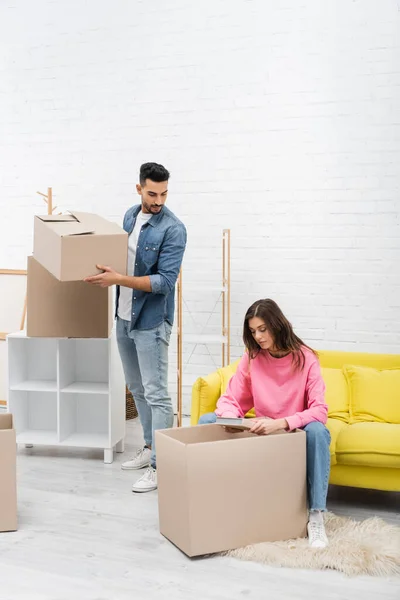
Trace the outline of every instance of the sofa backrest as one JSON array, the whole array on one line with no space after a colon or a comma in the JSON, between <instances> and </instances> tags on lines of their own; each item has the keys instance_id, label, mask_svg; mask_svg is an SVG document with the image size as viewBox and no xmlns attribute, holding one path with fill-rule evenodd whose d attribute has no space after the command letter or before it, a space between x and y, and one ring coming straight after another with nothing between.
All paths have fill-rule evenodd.
<instances>
[{"instance_id":1,"label":"sofa backrest","mask_svg":"<svg viewBox=\"0 0 400 600\"><path fill-rule=\"evenodd\" d=\"M318 354L321 366L331 368L340 369L346 364L350 364L381 369L385 369L400 368L400 354L378 354L354 352L330 351L320 350Z\"/></svg>"},{"instance_id":2,"label":"sofa backrest","mask_svg":"<svg viewBox=\"0 0 400 600\"><path fill-rule=\"evenodd\" d=\"M328 407L328 416L346 422L358 422L367 420L372 421L377 420L383 422L397 422L397 411L389 410L397 401L394 395L387 399L385 411L371 411L371 402L366 404L360 401L360 393L356 395L353 383L348 378L348 369L344 369L345 365L354 365L381 370L400 370L400 355L386 354L376 354L355 352L327 351L318 351L322 374L326 387L326 400ZM221 383L221 395L225 392L230 379L236 370L239 360L217 370ZM250 411L249 416L253 416L254 412Z\"/></svg>"}]
</instances>

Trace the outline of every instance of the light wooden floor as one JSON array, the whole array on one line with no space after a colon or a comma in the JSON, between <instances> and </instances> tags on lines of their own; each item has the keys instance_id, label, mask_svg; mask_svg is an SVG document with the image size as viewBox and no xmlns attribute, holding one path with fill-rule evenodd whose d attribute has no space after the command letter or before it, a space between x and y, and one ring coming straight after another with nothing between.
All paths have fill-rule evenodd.
<instances>
[{"instance_id":1,"label":"light wooden floor","mask_svg":"<svg viewBox=\"0 0 400 600\"><path fill-rule=\"evenodd\" d=\"M127 449L124 455L118 455L113 465L103 465L102 452L44 448L20 449L18 458L19 532L0 535L0 600L149 600L158 599L181 600L289 599L366 600L400 600L400 579L348 578L336 572L317 572L270 568L225 558L214 558L190 560L158 534L157 492L137 496L131 492L131 483L141 473L122 472L120 462L128 457L133 448L141 444L141 437L137 422L128 422ZM329 508L337 513L362 518L375 514L400 525L399 495L336 488L331 490Z\"/></svg>"}]
</instances>

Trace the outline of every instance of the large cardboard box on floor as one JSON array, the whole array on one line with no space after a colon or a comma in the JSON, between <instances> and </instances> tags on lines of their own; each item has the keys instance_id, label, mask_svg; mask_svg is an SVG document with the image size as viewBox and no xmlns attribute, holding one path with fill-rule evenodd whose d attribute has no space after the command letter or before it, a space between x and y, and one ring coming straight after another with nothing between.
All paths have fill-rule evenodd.
<instances>
[{"instance_id":1,"label":"large cardboard box on floor","mask_svg":"<svg viewBox=\"0 0 400 600\"><path fill-rule=\"evenodd\" d=\"M12 415L7 413L0 413L0 532L13 531L17 530L17 505L16 482L16 434L13 425Z\"/></svg>"},{"instance_id":2,"label":"large cardboard box on floor","mask_svg":"<svg viewBox=\"0 0 400 600\"><path fill-rule=\"evenodd\" d=\"M112 288L102 288L80 281L74 281L60 282L36 260L29 256L27 272L27 337L106 338L110 335L113 325L113 303Z\"/></svg>"},{"instance_id":3,"label":"large cardboard box on floor","mask_svg":"<svg viewBox=\"0 0 400 600\"><path fill-rule=\"evenodd\" d=\"M86 277L101 272L96 268L97 264L110 267L119 273L125 275L127 267L128 235L121 227L95 214L80 212L74 212L69 214L36 216L34 220L34 245L33 256L55 277L61 281L81 281Z\"/></svg>"},{"instance_id":4,"label":"large cardboard box on floor","mask_svg":"<svg viewBox=\"0 0 400 600\"><path fill-rule=\"evenodd\" d=\"M223 427L214 424L193 427L156 431L159 515L160 532L190 557L224 551L260 542L283 540L305 536L307 520L306 463L306 435L304 431L258 436L247 432L231 434L225 431Z\"/></svg>"}]
</instances>

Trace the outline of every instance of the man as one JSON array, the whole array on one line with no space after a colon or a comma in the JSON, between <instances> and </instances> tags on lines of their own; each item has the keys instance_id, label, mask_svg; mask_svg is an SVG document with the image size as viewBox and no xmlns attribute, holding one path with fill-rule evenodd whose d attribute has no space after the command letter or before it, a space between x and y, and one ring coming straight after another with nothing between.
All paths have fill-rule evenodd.
<instances>
[{"instance_id":1,"label":"man","mask_svg":"<svg viewBox=\"0 0 400 600\"><path fill-rule=\"evenodd\" d=\"M147 469L143 475L133 486L133 492L145 492L157 489L155 430L173 427L174 416L171 400L168 394L168 349L174 314L175 285L180 270L187 239L185 226L169 209L164 206L167 198L169 173L163 166L156 163L144 163L140 169L140 182L136 187L142 203L132 207L125 214L123 226L128 233L128 275L124 276L105 266L97 265L102 274L86 278L87 282L103 287L117 285L116 315L117 319L117 340L127 385L134 397L143 431L145 446L130 460L122 464L122 469Z\"/></svg>"}]
</instances>

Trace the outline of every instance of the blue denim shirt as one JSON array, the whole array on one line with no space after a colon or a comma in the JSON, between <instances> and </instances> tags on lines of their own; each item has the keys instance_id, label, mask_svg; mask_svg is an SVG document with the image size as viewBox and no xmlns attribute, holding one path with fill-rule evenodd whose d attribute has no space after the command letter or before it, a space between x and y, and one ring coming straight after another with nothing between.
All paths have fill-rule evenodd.
<instances>
[{"instance_id":1,"label":"blue denim shirt","mask_svg":"<svg viewBox=\"0 0 400 600\"><path fill-rule=\"evenodd\" d=\"M165 205L160 213L151 217L148 222L143 225L137 246L134 273L128 273L129 276L150 276L152 292L148 292L137 290L132 290L132 312L130 329L144 330L156 327L165 320L172 325L174 318L175 296L175 285L180 269L186 245L187 235L185 226ZM134 228L137 216L141 209L141 204L132 207L126 212L123 223L124 230L130 235ZM119 290L118 285L116 296L116 316L118 310Z\"/></svg>"}]
</instances>

